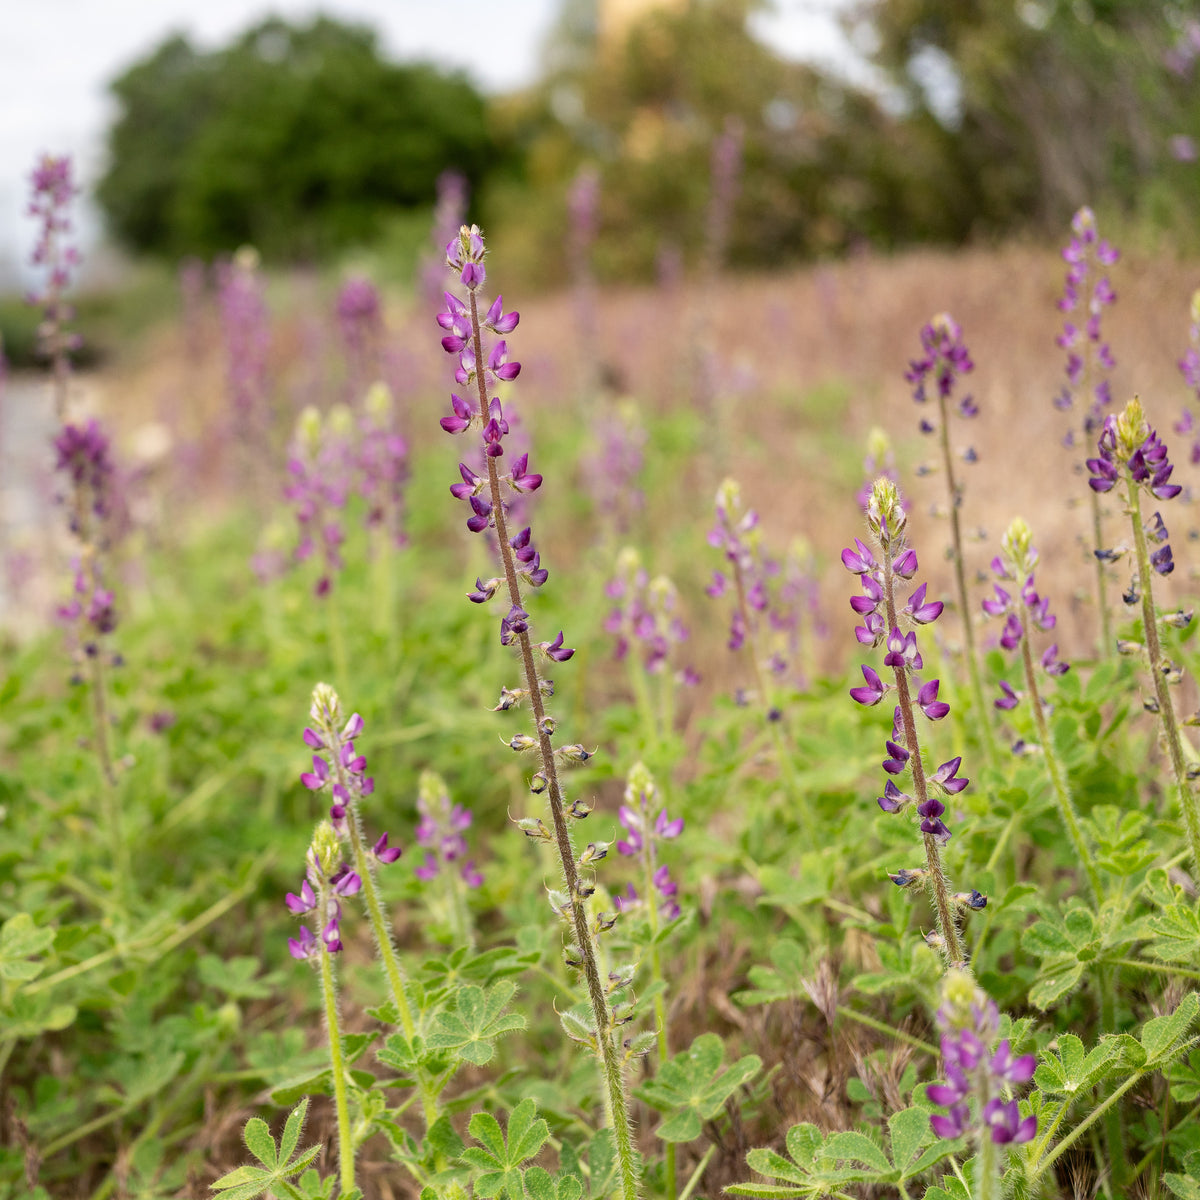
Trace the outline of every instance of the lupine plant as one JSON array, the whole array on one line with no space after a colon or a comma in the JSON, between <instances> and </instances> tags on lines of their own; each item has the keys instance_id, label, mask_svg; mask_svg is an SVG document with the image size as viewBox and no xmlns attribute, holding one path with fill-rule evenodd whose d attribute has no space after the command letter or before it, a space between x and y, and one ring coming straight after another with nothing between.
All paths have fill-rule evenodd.
<instances>
[{"instance_id":1,"label":"lupine plant","mask_svg":"<svg viewBox=\"0 0 1200 1200\"><path fill-rule=\"evenodd\" d=\"M471 506L468 529L475 534L494 529L504 575L485 581L478 579L469 600L484 604L499 592L508 606L500 621L500 643L519 649L525 687L505 690L532 709L534 734L515 734L509 744L516 752L536 752L537 766L530 779L530 792L547 798L552 829L538 816L521 817L517 825L530 839L555 845L566 891L552 901L571 939L563 952L568 965L584 974L591 1020L567 1031L596 1050L602 1075L605 1109L616 1140L623 1197L634 1200L638 1190L638 1172L629 1120L624 1069L628 1051L623 1047L612 1000L613 982L604 983L595 938L609 926L602 914L591 915L589 899L596 889L584 872L607 854L608 843L592 842L577 856L568 823L587 816L591 807L579 800L568 803L559 778L559 764L585 761L593 755L580 743L555 746L556 720L546 712L545 696L553 687L538 668L535 652L558 664L573 656L560 631L555 638L535 643L523 588L541 586L547 577L528 527L514 534L509 530L503 486L515 492L530 492L541 486L542 477L529 471L527 455L521 455L502 476L499 465L509 428L500 399L488 394L492 386L516 378L521 366L508 358L505 336L517 327L518 314L504 311L500 294L482 314L479 293L486 281L485 242L477 226L465 227L446 247L447 262L467 294L465 300L450 291L437 323L446 331L442 347L457 358L456 382L475 393L469 400L452 393L452 414L441 421L442 429L454 435L478 429L484 444L487 476L479 477L460 463L461 482L451 492ZM618 993L632 982L631 972L618 978ZM485 344L485 330L495 338L489 350Z\"/></svg>"},{"instance_id":2,"label":"lupine plant","mask_svg":"<svg viewBox=\"0 0 1200 1200\"><path fill-rule=\"evenodd\" d=\"M1137 573L1132 588L1140 601L1142 644L1127 649L1141 651L1153 681L1154 701L1146 707L1159 716L1194 865L1200 871L1200 815L1184 748L1183 737L1170 688L1182 680L1181 670L1164 655L1159 632L1160 622L1186 627L1192 615L1181 611L1161 617L1155 605L1153 591L1154 575L1167 576L1175 569L1168 531L1159 511L1148 519L1143 516L1143 500L1164 502L1178 497L1183 487L1170 481L1174 469L1165 444L1149 424L1140 400L1134 397L1120 414L1107 417L1098 441L1098 456L1087 461L1092 491L1101 495L1121 485L1132 534ZM1150 550L1151 540L1158 548Z\"/></svg>"},{"instance_id":3,"label":"lupine plant","mask_svg":"<svg viewBox=\"0 0 1200 1200\"><path fill-rule=\"evenodd\" d=\"M858 539L841 554L844 567L860 579L861 593L851 598L851 608L865 622L854 630L859 644L874 648L885 646L884 666L891 668L892 679L885 682L871 666L862 665L864 684L851 689L851 698L863 706L876 706L894 689L897 701L883 766L888 778L878 804L885 813L906 814L911 807L921 819L919 827L925 853L925 866L892 874L893 882L904 888L920 885L929 893L937 929L930 939L952 967L966 965L966 956L960 929L960 908L977 909L986 906L986 898L973 889L961 902L952 891L941 859L941 848L952 834L943 818L947 807L941 798L959 795L970 782L958 774L962 757L954 757L931 772L923 760L916 716L918 710L928 721L940 721L951 711L948 703L939 699L940 679L920 682L915 674L924 668L916 630L937 620L945 609L942 601L927 601L927 584L917 586L903 607L898 602L897 581L911 582L918 570L917 556L906 540L907 518L896 483L883 476L875 482L865 515L873 547ZM895 780L910 777L913 796L902 791Z\"/></svg>"},{"instance_id":4,"label":"lupine plant","mask_svg":"<svg viewBox=\"0 0 1200 1200\"><path fill-rule=\"evenodd\" d=\"M1189 346L1177 364L1186 385L1194 398L1200 399L1200 288L1192 295L1190 306ZM1174 428L1176 432L1182 434L1193 433L1196 427L1195 419L1191 410L1186 407ZM1193 464L1200 463L1200 431L1192 442L1190 460Z\"/></svg>"},{"instance_id":5,"label":"lupine plant","mask_svg":"<svg viewBox=\"0 0 1200 1200\"><path fill-rule=\"evenodd\" d=\"M227 394L229 403L228 426L255 459L255 469L265 449L270 420L268 362L271 339L269 319L257 252L244 246L232 258L216 265L217 298L225 353Z\"/></svg>"},{"instance_id":6,"label":"lupine plant","mask_svg":"<svg viewBox=\"0 0 1200 1200\"><path fill-rule=\"evenodd\" d=\"M445 782L437 773L426 771L421 774L417 806L420 816L413 838L424 851L424 860L414 868L414 875L424 883L432 885L427 891L432 893L439 885L443 893L439 903L431 894L427 902L431 911L447 925L452 945L471 947L475 941L467 898L468 891L483 885L483 876L474 859L467 857L468 847L465 834L472 824L472 815L463 805L452 802Z\"/></svg>"},{"instance_id":7,"label":"lupine plant","mask_svg":"<svg viewBox=\"0 0 1200 1200\"><path fill-rule=\"evenodd\" d=\"M1085 445L1095 436L1113 399L1108 373L1117 365L1102 329L1103 311L1115 302L1116 294L1105 271L1119 260L1119 251L1099 235L1094 212L1086 206L1078 210L1072 220L1072 238L1061 254L1069 266L1062 296L1057 308L1068 316L1056 343L1067 352L1066 381L1054 401L1055 407L1065 411L1084 407L1079 429L1069 429L1063 443L1070 448L1081 439ZM1089 492L1101 655L1111 655L1113 647L1106 564L1100 553L1105 547L1103 514L1097 492Z\"/></svg>"},{"instance_id":8,"label":"lupine plant","mask_svg":"<svg viewBox=\"0 0 1200 1200\"><path fill-rule=\"evenodd\" d=\"M919 428L923 434L938 435L951 531L951 552L964 642L964 653L980 728L984 735L990 758L994 757L995 749L992 730L985 703L974 629L973 609L968 596L961 514L963 491L955 469L955 455L951 449L950 406L952 401L959 417L970 420L978 415L978 407L971 394L955 396L960 380L975 368L957 322L948 313L940 313L923 327L920 334L922 355L911 362L905 377L912 387L914 400L923 406L929 400L931 385L937 402L937 420L922 415ZM960 453L963 461L969 464L977 460L975 449L969 446Z\"/></svg>"}]
</instances>

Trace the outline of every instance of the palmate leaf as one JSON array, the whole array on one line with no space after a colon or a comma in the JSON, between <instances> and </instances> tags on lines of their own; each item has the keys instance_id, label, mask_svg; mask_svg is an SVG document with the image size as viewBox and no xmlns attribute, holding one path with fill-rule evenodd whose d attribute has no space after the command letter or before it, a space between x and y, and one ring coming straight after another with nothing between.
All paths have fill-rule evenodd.
<instances>
[{"instance_id":1,"label":"palmate leaf","mask_svg":"<svg viewBox=\"0 0 1200 1200\"><path fill-rule=\"evenodd\" d=\"M494 1054L493 1040L505 1033L526 1027L524 1016L502 1012L516 992L516 985L507 979L503 979L485 989L472 985L458 989L456 1010L438 1014L427 1043L431 1050L449 1050L465 1061L477 1066L486 1064Z\"/></svg>"},{"instance_id":2,"label":"palmate leaf","mask_svg":"<svg viewBox=\"0 0 1200 1200\"><path fill-rule=\"evenodd\" d=\"M536 1155L549 1136L549 1128L545 1120L537 1116L536 1104L527 1097L509 1115L507 1139L495 1117L488 1113L476 1113L471 1117L468 1127L469 1133L481 1145L467 1148L460 1157L477 1170L473 1187L477 1196L495 1197L505 1193L509 1200L525 1200L521 1164Z\"/></svg>"},{"instance_id":3,"label":"palmate leaf","mask_svg":"<svg viewBox=\"0 0 1200 1200\"><path fill-rule=\"evenodd\" d=\"M636 1090L635 1094L658 1111L670 1114L657 1131L658 1138L670 1142L687 1142L699 1136L703 1121L714 1118L735 1090L750 1080L761 1068L761 1059L755 1055L747 1055L723 1071L724 1045L719 1035L709 1033L699 1036L687 1051L662 1064L655 1078Z\"/></svg>"},{"instance_id":4,"label":"palmate leaf","mask_svg":"<svg viewBox=\"0 0 1200 1200\"><path fill-rule=\"evenodd\" d=\"M1131 1038L1124 1036L1105 1037L1089 1052L1085 1052L1082 1040L1072 1034L1060 1034L1056 1040L1056 1049L1045 1051L1034 1075L1034 1083L1046 1095L1069 1097L1088 1092L1111 1074L1127 1074L1130 1066L1130 1052L1136 1045Z\"/></svg>"},{"instance_id":5,"label":"palmate leaf","mask_svg":"<svg viewBox=\"0 0 1200 1200\"><path fill-rule=\"evenodd\" d=\"M1173 904L1168 906L1160 913L1150 918L1148 923L1154 939L1147 948L1156 958L1175 963L1192 963L1200 956L1200 914L1191 905Z\"/></svg>"},{"instance_id":6,"label":"palmate leaf","mask_svg":"<svg viewBox=\"0 0 1200 1200\"><path fill-rule=\"evenodd\" d=\"M43 964L31 960L34 956L44 954L54 941L55 935L54 930L37 928L31 915L26 912L20 912L6 921L0 928L0 980L27 982L35 978L43 970Z\"/></svg>"},{"instance_id":7,"label":"palmate leaf","mask_svg":"<svg viewBox=\"0 0 1200 1200\"><path fill-rule=\"evenodd\" d=\"M742 1006L753 1006L804 995L803 980L808 968L805 952L797 942L789 939L778 939L772 946L770 952L773 967L757 966L750 967L748 977L752 987L734 994L732 998L735 1003Z\"/></svg>"},{"instance_id":8,"label":"palmate leaf","mask_svg":"<svg viewBox=\"0 0 1200 1200\"><path fill-rule=\"evenodd\" d=\"M304 1194L288 1181L306 1170L320 1152L320 1145L313 1146L294 1157L300 1138L309 1101L306 1097L289 1115L277 1146L265 1121L255 1117L246 1123L243 1135L247 1148L262 1166L242 1165L211 1184L212 1189L220 1194L221 1200L251 1200L266 1193L272 1193L296 1199Z\"/></svg>"},{"instance_id":9,"label":"palmate leaf","mask_svg":"<svg viewBox=\"0 0 1200 1200\"><path fill-rule=\"evenodd\" d=\"M1144 1065L1146 1069L1163 1066L1177 1056L1182 1049L1189 1030L1200 1011L1200 994L1193 992L1186 995L1172 1014L1147 1020L1141 1030L1139 1041L1146 1054Z\"/></svg>"},{"instance_id":10,"label":"palmate leaf","mask_svg":"<svg viewBox=\"0 0 1200 1200\"><path fill-rule=\"evenodd\" d=\"M1163 1176L1163 1182L1174 1196L1182 1200L1200 1200L1200 1152L1192 1152L1184 1159L1185 1174L1168 1173Z\"/></svg>"}]
</instances>

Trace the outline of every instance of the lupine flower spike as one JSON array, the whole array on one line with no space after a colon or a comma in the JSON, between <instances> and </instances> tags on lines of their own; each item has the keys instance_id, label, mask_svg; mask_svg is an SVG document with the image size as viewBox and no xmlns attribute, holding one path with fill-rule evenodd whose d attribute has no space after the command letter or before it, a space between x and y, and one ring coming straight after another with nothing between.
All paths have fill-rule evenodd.
<instances>
[{"instance_id":1,"label":"lupine flower spike","mask_svg":"<svg viewBox=\"0 0 1200 1200\"><path fill-rule=\"evenodd\" d=\"M1066 771L1053 740L1040 691L1030 635L1035 630L1047 633L1056 628L1056 616L1050 612L1049 598L1038 594L1035 583L1035 568L1039 559L1028 524L1021 518L1014 519L1003 537L1001 552L990 563L997 582L993 584L993 597L981 603L986 615L1004 622L999 643L1006 652L1018 651L1022 665L1025 688L1058 809L1078 859L1087 876L1094 898L1100 902L1101 886L1094 854L1085 842L1072 799ZM1041 653L1038 665L1047 676L1058 677L1070 670L1068 664L1058 659L1058 643L1052 643ZM1022 698L1008 683L1001 683L1002 696L993 703L1000 711L1013 711Z\"/></svg>"},{"instance_id":2,"label":"lupine flower spike","mask_svg":"<svg viewBox=\"0 0 1200 1200\"><path fill-rule=\"evenodd\" d=\"M1107 417L1098 442L1099 457L1088 460L1091 488L1100 493L1122 485L1132 529L1137 566L1136 587L1140 600L1145 658L1154 684L1154 703L1171 763L1195 869L1200 872L1200 812L1188 773L1180 724L1176 715L1169 685L1182 679L1182 671L1164 656L1157 623L1168 620L1158 614L1153 600L1154 575L1169 575L1174 567L1166 526L1157 510L1148 522L1143 516L1143 498L1162 503L1178 497L1182 486L1171 482L1172 468L1165 445L1148 423L1141 401L1135 396L1120 415Z\"/></svg>"},{"instance_id":3,"label":"lupine flower spike","mask_svg":"<svg viewBox=\"0 0 1200 1200\"><path fill-rule=\"evenodd\" d=\"M1192 294L1190 309L1189 347L1177 365L1189 390L1200 400L1200 288ZM1180 434L1192 434L1193 439L1190 455L1191 464L1200 463L1200 429L1190 409L1185 409L1173 429Z\"/></svg>"},{"instance_id":4,"label":"lupine flower spike","mask_svg":"<svg viewBox=\"0 0 1200 1200\"><path fill-rule=\"evenodd\" d=\"M887 648L883 661L891 678L884 680L871 666L862 665L864 684L851 689L852 700L867 707L877 705L893 690L896 696L891 736L887 741L883 768L888 777L878 803L885 813L901 813L913 808L919 818L926 859L924 869L900 871L890 877L900 887L922 884L929 893L937 926L936 944L943 950L949 967L965 964L956 905L941 860L941 848L952 834L943 818L948 810L943 800L961 792L970 782L958 774L962 757L953 758L930 772L923 761L917 729L917 710L932 721L944 719L951 707L939 698L940 680L921 682L917 676L923 666L916 630L939 619L944 603L927 599L927 585L918 585L902 607L896 593L897 579L910 584L918 569L917 557L906 541L907 518L896 483L884 476L874 483L865 515L873 546L859 540L842 552L842 564L860 580L861 594L851 598L851 608L864 623L854 630L860 645ZM970 908L983 907L987 900L981 896ZM900 784L911 785L911 796Z\"/></svg>"},{"instance_id":5,"label":"lupine flower spike","mask_svg":"<svg viewBox=\"0 0 1200 1200\"><path fill-rule=\"evenodd\" d=\"M413 870L416 877L429 885L437 881L441 884L443 915L455 946L472 946L474 938L466 897L467 892L482 885L483 877L473 858L469 858L465 834L472 824L472 814L460 804L453 803L444 780L434 772L424 771L420 777L417 807L420 816L415 833L415 841L425 851L424 860Z\"/></svg>"},{"instance_id":6,"label":"lupine flower spike","mask_svg":"<svg viewBox=\"0 0 1200 1200\"><path fill-rule=\"evenodd\" d=\"M74 314L63 298L80 260L79 251L66 240L72 228L69 212L71 200L79 191L73 179L72 160L67 156L43 155L31 175L31 196L27 213L39 223L38 237L32 256L32 266L45 273L42 290L30 297L30 302L42 308L43 319L38 331L39 349L52 365L55 414L59 423L65 423L68 413L69 352L79 345L78 337L65 328Z\"/></svg>"},{"instance_id":7,"label":"lupine flower spike","mask_svg":"<svg viewBox=\"0 0 1200 1200\"><path fill-rule=\"evenodd\" d=\"M317 827L306 857L306 872L299 894L288 893L285 902L291 914L305 918L296 937L288 940L289 951L294 959L312 962L320 970L337 1124L341 1191L345 1194L355 1188L354 1148L346 1083L347 1067L343 1051L332 957L342 949L340 934L341 898L357 893L362 887L362 879L342 861L341 841L331 821L322 821Z\"/></svg>"},{"instance_id":8,"label":"lupine flower spike","mask_svg":"<svg viewBox=\"0 0 1200 1200\"><path fill-rule=\"evenodd\" d=\"M344 720L337 693L328 684L320 683L314 688L310 713L312 724L304 730L303 741L312 753L312 770L302 773L299 780L310 790L330 795L329 823L337 839L349 844L352 869L360 882L361 892L400 1024L407 1039L411 1042L416 1031L411 1009L406 995L403 972L392 940L391 927L384 915L374 874L377 865L389 865L401 855L398 847L389 846L386 832L369 847L363 833L360 804L374 792L374 779L366 774L366 758L355 745L366 724L358 713ZM428 1121L430 1102L427 1097L426 1116Z\"/></svg>"},{"instance_id":9,"label":"lupine flower spike","mask_svg":"<svg viewBox=\"0 0 1200 1200\"><path fill-rule=\"evenodd\" d=\"M585 1041L596 1052L604 1079L606 1111L614 1131L623 1200L637 1200L638 1172L628 1114L624 1069L630 1054L644 1052L637 1041L625 1047L618 1025L627 1015L624 1005L612 999L632 982L632 969L606 984L601 974L595 938L609 926L590 912L589 898L595 891L589 868L607 854L607 843L594 842L576 856L569 827L571 819L585 818L591 807L579 801L568 804L558 777L560 764L586 761L594 753L581 744L554 746L555 721L546 711L544 700L554 686L539 670L538 655L556 663L567 662L574 653L560 633L554 638L536 642L523 588L541 586L547 578L529 528L512 533L505 491L529 493L541 486L543 477L531 471L526 453L502 470L509 425L499 398L488 394L496 384L516 378L521 365L509 359L506 338L518 324L517 312L505 312L501 295L484 311L480 292L487 280L485 241L477 226L464 226L446 248L446 261L466 295L447 291L445 308L438 316L443 348L456 359L455 380L467 394L451 396L452 413L441 421L444 431L456 435L476 431L483 445L485 475L460 463L461 482L451 492L471 507L467 527L473 534L493 529L503 573L492 580L478 579L469 599L482 604L501 593L500 641L519 651L525 686L503 691L498 709L508 710L528 700L535 735L516 734L509 743L515 751L535 751L538 761L530 783L531 792L548 799L551 828L536 815L518 819L517 825L530 839L555 844L566 890L551 893L551 905L567 930L566 962L584 975L590 1010L590 1029L584 1030L575 1018L567 1033Z\"/></svg>"},{"instance_id":10,"label":"lupine flower spike","mask_svg":"<svg viewBox=\"0 0 1200 1200\"><path fill-rule=\"evenodd\" d=\"M1080 401L1086 406L1082 419L1082 437L1085 445L1093 440L1113 399L1108 374L1116 364L1101 327L1102 312L1117 299L1105 270L1119 261L1119 251L1099 235L1093 211L1085 206L1077 211L1072 221L1072 238L1061 253L1069 268L1058 308L1067 315L1057 344L1067 352L1066 382L1053 403L1061 410L1075 409ZM1113 648L1102 510L1096 490L1089 493L1102 657L1111 654ZM1075 446L1078 436L1074 428L1065 436L1064 445Z\"/></svg>"},{"instance_id":11,"label":"lupine flower spike","mask_svg":"<svg viewBox=\"0 0 1200 1200\"><path fill-rule=\"evenodd\" d=\"M1008 1037L996 1043L1001 1019L996 1004L979 989L968 972L955 970L948 972L942 984L942 1002L935 1017L939 1029L945 1082L928 1087L927 1097L947 1112L930 1117L931 1130L940 1138L953 1139L969 1135L976 1145L974 1200L998 1200L1005 1168L1003 1147L1031 1142L1037 1131L1036 1116L1021 1116L1019 1102L1013 1096L1014 1088L1031 1080L1036 1064L1035 1055L1014 1056Z\"/></svg>"},{"instance_id":12,"label":"lupine flower spike","mask_svg":"<svg viewBox=\"0 0 1200 1200\"><path fill-rule=\"evenodd\" d=\"M968 597L961 518L962 488L957 476L950 438L950 406L952 402L959 416L966 420L978 416L978 407L971 394L955 395L960 379L975 368L963 338L960 326L948 313L940 313L921 329L922 356L910 362L905 378L913 388L914 401L924 406L929 399L931 386L938 408L936 421L923 414L920 423L921 433L938 434L951 530L951 553L954 565L957 596L964 641L964 653L979 725L984 737L989 759L995 760L995 746L990 714L985 702L974 631L973 610ZM974 447L968 447L959 455L969 465L978 459Z\"/></svg>"}]
</instances>

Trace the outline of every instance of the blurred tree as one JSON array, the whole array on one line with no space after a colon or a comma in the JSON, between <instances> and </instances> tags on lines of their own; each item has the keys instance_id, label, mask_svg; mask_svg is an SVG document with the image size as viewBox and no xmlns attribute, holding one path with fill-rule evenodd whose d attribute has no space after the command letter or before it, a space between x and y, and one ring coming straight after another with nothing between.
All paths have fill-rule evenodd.
<instances>
[{"instance_id":1,"label":"blurred tree","mask_svg":"<svg viewBox=\"0 0 1200 1200\"><path fill-rule=\"evenodd\" d=\"M1167 68L1171 44L1185 34L1187 14L1196 15L1196 4L1165 0L866 0L856 6L849 22L869 29L876 48L872 56L906 106L910 125L942 144L942 173L952 203L972 209L979 225L1003 229L1035 222L1057 229L1081 203L1114 203L1131 211L1139 208L1144 190L1161 170L1170 171L1170 136L1193 124L1199 114L1194 89L1179 88Z\"/></svg>"},{"instance_id":2,"label":"blurred tree","mask_svg":"<svg viewBox=\"0 0 1200 1200\"><path fill-rule=\"evenodd\" d=\"M372 31L321 18L302 28L274 18L248 31L228 47L209 53L198 52L182 37L174 36L112 83L121 110L109 133L109 165L96 194L118 240L143 252L212 254L248 241L273 258L314 257L337 247L369 241L390 209L433 204L437 175L448 166L457 167L475 184L504 157L489 129L485 102L464 77L421 64L400 66L382 59Z\"/></svg>"}]
</instances>

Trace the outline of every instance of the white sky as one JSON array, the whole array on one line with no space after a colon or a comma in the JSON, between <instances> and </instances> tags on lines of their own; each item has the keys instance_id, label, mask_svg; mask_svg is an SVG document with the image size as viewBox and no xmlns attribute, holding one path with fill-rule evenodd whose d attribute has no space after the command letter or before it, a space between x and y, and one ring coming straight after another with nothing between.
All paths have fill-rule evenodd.
<instances>
[{"instance_id":1,"label":"white sky","mask_svg":"<svg viewBox=\"0 0 1200 1200\"><path fill-rule=\"evenodd\" d=\"M216 46L272 13L296 20L320 13L373 25L389 52L399 58L428 58L466 69L485 90L500 91L525 84L536 77L541 46L558 10L557 0L233 0L0 0L0 279L11 279L32 245L32 223L23 217L29 171L40 152L72 153L85 186L100 172L103 133L112 111L105 89L108 82L173 31L184 32L201 46ZM756 33L788 56L845 65L850 53L833 17L845 0L775 0L774 12L755 21ZM95 223L84 213L80 236L87 243L96 235Z\"/></svg>"}]
</instances>

